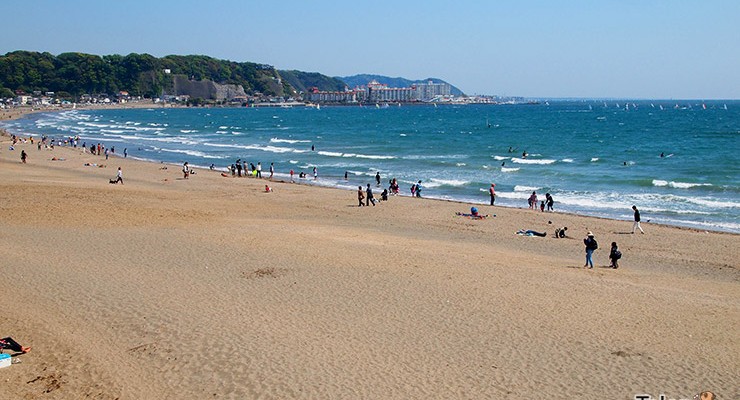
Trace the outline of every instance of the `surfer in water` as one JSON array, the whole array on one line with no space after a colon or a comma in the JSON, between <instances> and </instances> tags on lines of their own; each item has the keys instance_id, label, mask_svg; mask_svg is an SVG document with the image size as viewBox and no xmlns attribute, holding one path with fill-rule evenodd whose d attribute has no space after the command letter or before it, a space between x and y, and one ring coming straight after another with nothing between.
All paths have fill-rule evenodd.
<instances>
[{"instance_id":1,"label":"surfer in water","mask_svg":"<svg viewBox=\"0 0 740 400\"><path fill-rule=\"evenodd\" d=\"M525 151L527 150L523 151L522 156L522 157L524 160L527 156L527 152Z\"/></svg>"}]
</instances>

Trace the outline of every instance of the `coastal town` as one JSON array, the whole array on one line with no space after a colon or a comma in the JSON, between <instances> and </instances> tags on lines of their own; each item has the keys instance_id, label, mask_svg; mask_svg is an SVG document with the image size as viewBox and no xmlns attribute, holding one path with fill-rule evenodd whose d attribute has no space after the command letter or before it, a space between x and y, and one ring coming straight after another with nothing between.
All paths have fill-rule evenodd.
<instances>
[{"instance_id":1,"label":"coastal town","mask_svg":"<svg viewBox=\"0 0 740 400\"><path fill-rule=\"evenodd\" d=\"M175 78L175 82L181 82L169 93L165 91L158 97L132 96L127 90L111 94L105 93L86 93L75 98L50 91L33 91L29 93L22 90L15 90L15 97L0 98L0 109L16 107L57 108L71 108L94 105L99 106L114 105L157 104L163 106L220 106L243 107L293 107L303 106L314 107L324 105L350 105L361 106L366 105L382 107L406 105L415 105L517 104L534 104L539 102L518 97L507 97L488 95L452 95L450 83L420 82L407 87L393 87L373 80L364 85L339 91L320 90L316 87L311 87L305 92L296 93L292 96L274 96L257 93L248 96L241 86L221 84L207 80L200 81L186 80L183 84L181 79Z\"/></svg>"}]
</instances>

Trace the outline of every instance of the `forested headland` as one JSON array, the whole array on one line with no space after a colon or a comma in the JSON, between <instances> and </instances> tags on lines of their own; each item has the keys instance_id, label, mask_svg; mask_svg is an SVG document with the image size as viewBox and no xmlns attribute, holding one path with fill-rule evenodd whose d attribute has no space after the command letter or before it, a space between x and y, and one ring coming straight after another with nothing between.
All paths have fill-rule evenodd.
<instances>
[{"instance_id":1,"label":"forested headland","mask_svg":"<svg viewBox=\"0 0 740 400\"><path fill-rule=\"evenodd\" d=\"M174 75L184 75L195 81L209 80L221 84L241 85L247 94L252 95L259 93L268 96L291 96L309 87L317 87L321 90L340 90L344 88L343 81L320 74L297 71L278 71L271 65L248 62L236 62L199 55L170 55L160 58L148 54L108 55L101 56L75 52L63 53L56 56L47 52L15 51L0 56L0 98L14 96L17 90L30 94L35 91L55 92L56 97L74 99L83 94L128 92L130 96L158 97L172 88Z\"/></svg>"}]
</instances>

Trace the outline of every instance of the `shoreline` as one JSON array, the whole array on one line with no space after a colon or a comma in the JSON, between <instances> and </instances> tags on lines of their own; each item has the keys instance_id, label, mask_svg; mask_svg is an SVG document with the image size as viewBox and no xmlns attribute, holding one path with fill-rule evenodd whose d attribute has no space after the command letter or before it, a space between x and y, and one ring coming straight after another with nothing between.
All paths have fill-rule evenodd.
<instances>
[{"instance_id":1,"label":"shoreline","mask_svg":"<svg viewBox=\"0 0 740 400\"><path fill-rule=\"evenodd\" d=\"M728 228L724 228L720 226L702 227L691 226L690 221L684 225L655 222L643 223L643 225L655 225L685 229L700 232L714 232L740 236L740 232L734 232ZM78 107L77 110L94 109L129 109L163 107L173 107L168 104L164 105L151 103L132 103L108 105L89 105L85 107ZM73 109L71 108L36 109L29 107L15 108L16 113L11 113L8 119L17 119L31 113L42 112L58 112ZM565 214L612 221L620 221L631 224L631 220L620 219L597 215L581 214L569 211L545 212L543 215L552 215ZM469 206L488 207L487 201L474 202L469 200L451 199L432 197L424 197L426 199L450 202ZM298 179L294 183L323 188L331 188L354 192L354 188L344 188L340 186L309 183L309 179L304 183ZM142 158L131 158L137 160L154 164L163 164L180 167L178 163ZM522 206L497 205L496 208L528 210ZM243 108L241 107L185 107L173 106L177 108ZM198 170L210 171L206 165L192 167ZM0 121L4 118L7 110L0 110ZM219 172L229 172L221 166L214 169ZM290 179L283 178L281 182L286 182ZM409 197L404 192L400 197ZM121 156L114 153L113 158ZM286 173L278 173L275 175L286 175Z\"/></svg>"},{"instance_id":2,"label":"shoreline","mask_svg":"<svg viewBox=\"0 0 740 400\"><path fill-rule=\"evenodd\" d=\"M179 168L160 169L161 164L116 157L109 160L64 147L38 151L35 146L19 144L16 151L7 151L8 137L0 137L1 254L7 279L0 282L0 299L14 310L0 321L0 331L34 350L14 358L23 362L2 370L8 383L0 398L40 398L46 390L59 398L85 397L132 399L185 398L451 398L540 397L631 398L640 392L686 399L706 389L723 398L736 398L740 345L740 271L735 250L740 242L738 235L651 224L643 226L647 234L628 234L632 222L504 207L479 206L483 214L498 214L482 221L459 217L454 212L467 212L469 204L401 196L375 207L358 207L355 194L347 190L256 179L229 179L206 170L184 180ZM583 269L583 238L590 229L599 242L594 269ZM617 270L606 267L609 243L616 240L624 256ZM518 229L547 230L547 238L516 236ZM553 228L568 226L566 239L552 238ZM108 183L120 165L125 185ZM20 163L20 149L29 152L28 164ZM84 163L107 163L107 168L88 167ZM263 192L266 183L275 191Z\"/></svg>"}]
</instances>

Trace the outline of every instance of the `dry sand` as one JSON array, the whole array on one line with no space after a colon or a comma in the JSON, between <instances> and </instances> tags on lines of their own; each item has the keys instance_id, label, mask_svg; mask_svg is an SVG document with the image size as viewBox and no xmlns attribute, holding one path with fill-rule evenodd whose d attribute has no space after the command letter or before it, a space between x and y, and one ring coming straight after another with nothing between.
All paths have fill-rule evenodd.
<instances>
[{"instance_id":1,"label":"dry sand","mask_svg":"<svg viewBox=\"0 0 740 400\"><path fill-rule=\"evenodd\" d=\"M9 137L0 141L0 297L4 310L0 332L34 348L30 353L13 358L22 362L0 370L0 399L206 399L426 399L551 398L630 399L641 393L687 399L704 390L712 390L723 399L740 399L740 283L738 235L644 224L645 235L631 235L631 222L481 205L480 210L497 216L478 222L454 215L470 205L397 196L377 207L357 208L355 192L273 182L274 193L263 193L265 180L224 178L217 172L201 171L184 181L179 167L94 156L67 147L39 151L28 142L8 151ZM600 267L583 269L585 231L593 230L601 246L594 256ZM606 268L609 243L617 240L624 255L619 270ZM519 228L547 231L548 238L516 236ZM553 239L554 227L568 226L571 238ZM119 165L123 169L125 185L109 185ZM28 164L20 164L20 149L30 154ZM82 165L87 163L107 164L106 169Z\"/></svg>"}]
</instances>

